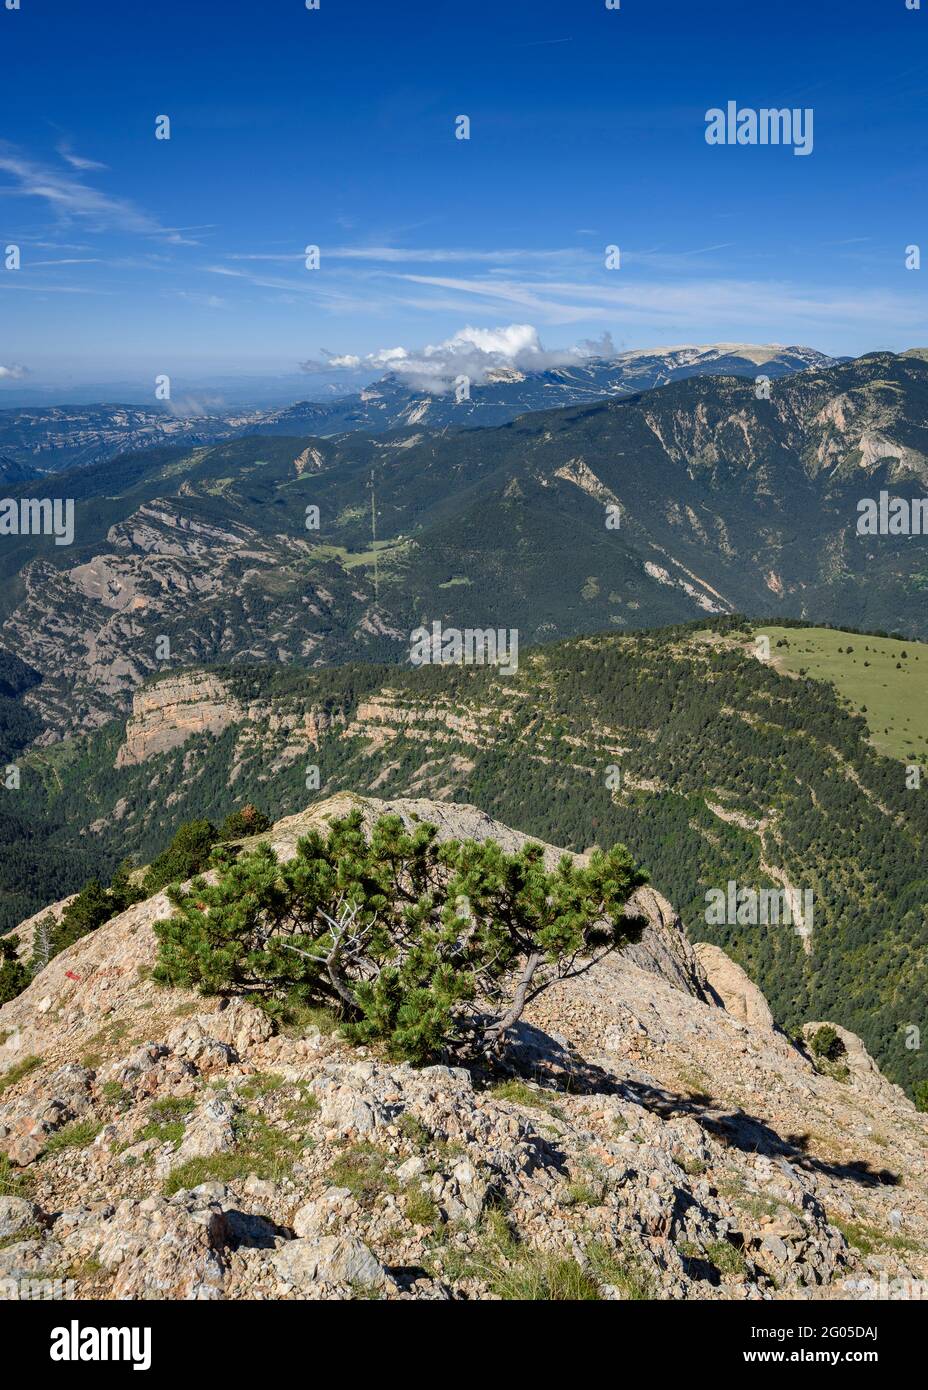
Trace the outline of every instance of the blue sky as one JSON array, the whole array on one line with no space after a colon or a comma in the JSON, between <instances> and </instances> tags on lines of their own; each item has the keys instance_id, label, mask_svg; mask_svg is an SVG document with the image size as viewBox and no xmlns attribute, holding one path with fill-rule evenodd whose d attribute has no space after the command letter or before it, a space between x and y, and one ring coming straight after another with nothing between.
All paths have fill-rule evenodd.
<instances>
[{"instance_id":1,"label":"blue sky","mask_svg":"<svg viewBox=\"0 0 928 1390\"><path fill-rule=\"evenodd\" d=\"M779 0L772 6L728 0L624 0L616 12L599 0L429 0L323 0L317 12L297 0L128 3L21 0L20 11L0 10L0 242L22 247L22 268L0 271L0 386L135 378L166 371L189 383L228 373L289 374L326 352L356 356L440 343L462 329L529 324L550 351L609 333L617 349L716 340L806 343L837 354L928 344L924 270L904 269L905 246L928 248L928 0L915 12L901 0ZM815 145L807 158L786 147L709 146L704 113L730 100L749 107L812 107ZM300 252L308 243L321 246L321 268L308 272ZM621 270L604 269L604 247L621 247ZM171 116L171 140L154 139L156 116ZM471 119L470 141L454 139L456 115Z\"/></svg>"}]
</instances>

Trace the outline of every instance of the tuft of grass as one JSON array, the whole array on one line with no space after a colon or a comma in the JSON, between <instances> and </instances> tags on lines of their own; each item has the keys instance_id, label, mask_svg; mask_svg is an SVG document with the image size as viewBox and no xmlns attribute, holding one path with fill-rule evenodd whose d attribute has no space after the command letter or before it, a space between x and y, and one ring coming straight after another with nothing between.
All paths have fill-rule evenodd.
<instances>
[{"instance_id":1,"label":"tuft of grass","mask_svg":"<svg viewBox=\"0 0 928 1390\"><path fill-rule=\"evenodd\" d=\"M111 1081L104 1084L101 1089L101 1093L103 1098L107 1103L116 1104L129 1100L130 1096L124 1087L119 1082Z\"/></svg>"},{"instance_id":2,"label":"tuft of grass","mask_svg":"<svg viewBox=\"0 0 928 1390\"><path fill-rule=\"evenodd\" d=\"M32 1055L25 1058L15 1066L0 1076L0 1095L23 1079L41 1065L42 1057Z\"/></svg>"},{"instance_id":3,"label":"tuft of grass","mask_svg":"<svg viewBox=\"0 0 928 1390\"><path fill-rule=\"evenodd\" d=\"M522 1243L510 1227L503 1212L497 1210L488 1213L483 1226L481 1245L474 1272L485 1280L495 1295L504 1301L598 1301L602 1297L594 1276L582 1268L574 1258L537 1250Z\"/></svg>"},{"instance_id":4,"label":"tuft of grass","mask_svg":"<svg viewBox=\"0 0 928 1390\"><path fill-rule=\"evenodd\" d=\"M587 1248L586 1254L592 1270L600 1284L616 1287L627 1301L646 1301L655 1299L658 1295L656 1282L653 1276L645 1270L639 1259L629 1250L612 1250L602 1241L593 1241Z\"/></svg>"},{"instance_id":5,"label":"tuft of grass","mask_svg":"<svg viewBox=\"0 0 928 1390\"><path fill-rule=\"evenodd\" d=\"M405 1138L417 1149L424 1148L429 1142L431 1138L431 1133L421 1120L407 1111L403 1113L398 1122L398 1128L401 1134Z\"/></svg>"},{"instance_id":6,"label":"tuft of grass","mask_svg":"<svg viewBox=\"0 0 928 1390\"><path fill-rule=\"evenodd\" d=\"M895 1233L888 1233L870 1225L842 1220L831 1213L826 1213L828 1221L840 1231L849 1246L859 1251L861 1255L868 1256L882 1249L890 1249L901 1252L917 1252L922 1248L918 1243L905 1236Z\"/></svg>"},{"instance_id":7,"label":"tuft of grass","mask_svg":"<svg viewBox=\"0 0 928 1390\"><path fill-rule=\"evenodd\" d=\"M360 1200L372 1200L378 1193L398 1191L398 1179L387 1170L389 1155L383 1150L369 1143L361 1143L348 1148L330 1166L327 1176L332 1186L348 1188Z\"/></svg>"},{"instance_id":8,"label":"tuft of grass","mask_svg":"<svg viewBox=\"0 0 928 1390\"><path fill-rule=\"evenodd\" d=\"M561 1120L565 1118L563 1109L544 1091L533 1088L518 1080L512 1079L497 1085L490 1090L489 1094L496 1100L505 1101L540 1110L552 1115Z\"/></svg>"},{"instance_id":9,"label":"tuft of grass","mask_svg":"<svg viewBox=\"0 0 928 1390\"><path fill-rule=\"evenodd\" d=\"M320 1103L312 1091L308 1082L297 1082L298 1097L294 1101L286 1105L284 1112L284 1117L288 1122L300 1125L304 1124L320 1110Z\"/></svg>"},{"instance_id":10,"label":"tuft of grass","mask_svg":"<svg viewBox=\"0 0 928 1390\"><path fill-rule=\"evenodd\" d=\"M30 1194L34 1185L34 1177L32 1173L21 1171L12 1164L6 1154L0 1154L0 1197L14 1196L19 1197L25 1197Z\"/></svg>"},{"instance_id":11,"label":"tuft of grass","mask_svg":"<svg viewBox=\"0 0 928 1390\"><path fill-rule=\"evenodd\" d=\"M239 1088L239 1093L244 1099L254 1100L274 1093L282 1088L286 1083L284 1077L273 1073L255 1073L245 1085Z\"/></svg>"},{"instance_id":12,"label":"tuft of grass","mask_svg":"<svg viewBox=\"0 0 928 1390\"><path fill-rule=\"evenodd\" d=\"M570 1183L561 1197L562 1204L569 1207L576 1206L596 1207L602 1204L604 1197L603 1187L594 1185L581 1179Z\"/></svg>"},{"instance_id":13,"label":"tuft of grass","mask_svg":"<svg viewBox=\"0 0 928 1390\"><path fill-rule=\"evenodd\" d=\"M298 1000L287 1000L273 1015L281 1033L290 1038L303 1038L310 1028L316 1027L322 1035L327 1036L337 1033L341 1026L341 1021L333 1010L318 1006L314 1006Z\"/></svg>"},{"instance_id":14,"label":"tuft of grass","mask_svg":"<svg viewBox=\"0 0 928 1390\"><path fill-rule=\"evenodd\" d=\"M162 1188L165 1197L212 1180L228 1184L255 1174L259 1179L278 1182L288 1177L301 1150L300 1145L266 1122L262 1117L249 1113L239 1121L238 1142L234 1150L204 1158L194 1158L174 1169Z\"/></svg>"},{"instance_id":15,"label":"tuft of grass","mask_svg":"<svg viewBox=\"0 0 928 1390\"><path fill-rule=\"evenodd\" d=\"M151 1121L143 1127L139 1134L136 1142L152 1139L160 1143L171 1143L178 1146L184 1138L186 1127L184 1121L176 1121L164 1123Z\"/></svg>"},{"instance_id":16,"label":"tuft of grass","mask_svg":"<svg viewBox=\"0 0 928 1390\"><path fill-rule=\"evenodd\" d=\"M414 1226L422 1226L432 1228L438 1224L439 1218L438 1207L430 1195L416 1184L408 1193L405 1202L405 1213L408 1221Z\"/></svg>"},{"instance_id":17,"label":"tuft of grass","mask_svg":"<svg viewBox=\"0 0 928 1390\"><path fill-rule=\"evenodd\" d=\"M194 1107L193 1100L179 1097L167 1097L153 1103L149 1108L149 1120L138 1136L138 1141L153 1139L160 1143L169 1143L178 1144L182 1141L186 1128L186 1118Z\"/></svg>"},{"instance_id":18,"label":"tuft of grass","mask_svg":"<svg viewBox=\"0 0 928 1390\"><path fill-rule=\"evenodd\" d=\"M84 1148L92 1144L103 1127L102 1123L91 1120L75 1121L49 1136L45 1150L46 1154L59 1152L69 1148Z\"/></svg>"},{"instance_id":19,"label":"tuft of grass","mask_svg":"<svg viewBox=\"0 0 928 1390\"><path fill-rule=\"evenodd\" d=\"M42 1230L37 1224L32 1224L19 1231L0 1238L0 1250L18 1243L28 1241L40 1240L43 1234Z\"/></svg>"},{"instance_id":20,"label":"tuft of grass","mask_svg":"<svg viewBox=\"0 0 928 1390\"><path fill-rule=\"evenodd\" d=\"M742 1251L726 1240L717 1240L706 1245L706 1257L722 1275L732 1276L745 1273L747 1268L746 1260Z\"/></svg>"}]
</instances>

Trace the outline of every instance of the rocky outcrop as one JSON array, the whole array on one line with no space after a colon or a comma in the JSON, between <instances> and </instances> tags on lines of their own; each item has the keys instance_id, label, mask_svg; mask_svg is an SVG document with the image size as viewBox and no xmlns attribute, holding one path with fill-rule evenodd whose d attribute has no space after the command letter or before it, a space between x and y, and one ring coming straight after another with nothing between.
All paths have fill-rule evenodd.
<instances>
[{"instance_id":1,"label":"rocky outcrop","mask_svg":"<svg viewBox=\"0 0 928 1390\"><path fill-rule=\"evenodd\" d=\"M603 1298L857 1298L886 1282L928 1277L928 1135L925 1118L880 1077L855 1037L839 1029L849 1059L846 1078L827 1074L775 1030L720 951L689 947L670 905L646 888L634 906L648 921L640 944L533 1000L495 1077L443 1065L415 1068L355 1048L314 1022L280 1030L247 999L211 1000L153 984L154 923L170 910L164 893L136 905L53 959L20 997L0 1008L0 1149L31 1188L0 1200L0 1297L68 1271L79 1298L474 1299L511 1296L523 1279L544 1280L554 1261L574 1263ZM358 805L369 822L385 810L438 824L441 836L493 837L512 852L528 838L468 806L407 799L380 802L345 794L278 823L267 836L286 857L307 830ZM547 844L545 861L555 863L561 851Z\"/></svg>"},{"instance_id":2,"label":"rocky outcrop","mask_svg":"<svg viewBox=\"0 0 928 1390\"><path fill-rule=\"evenodd\" d=\"M694 947L694 951L711 989L725 1009L735 1017L752 1026L772 1030L774 1026L774 1019L765 997L742 969L718 946L705 942L697 942Z\"/></svg>"},{"instance_id":3,"label":"rocky outcrop","mask_svg":"<svg viewBox=\"0 0 928 1390\"><path fill-rule=\"evenodd\" d=\"M165 752L184 743L191 736L204 733L217 734L245 717L245 711L216 676L205 671L168 676L145 687L134 695L132 717L127 721L125 741L118 750L115 765L119 767L140 763L155 754Z\"/></svg>"},{"instance_id":4,"label":"rocky outcrop","mask_svg":"<svg viewBox=\"0 0 928 1390\"><path fill-rule=\"evenodd\" d=\"M813 1039L819 1030L826 1027L835 1030L843 1049L835 1062L839 1070L846 1068L852 1082L858 1089L893 1100L904 1099L904 1094L900 1088L889 1081L883 1074L858 1035L834 1023L808 1022L803 1025L802 1033L814 1056Z\"/></svg>"}]
</instances>

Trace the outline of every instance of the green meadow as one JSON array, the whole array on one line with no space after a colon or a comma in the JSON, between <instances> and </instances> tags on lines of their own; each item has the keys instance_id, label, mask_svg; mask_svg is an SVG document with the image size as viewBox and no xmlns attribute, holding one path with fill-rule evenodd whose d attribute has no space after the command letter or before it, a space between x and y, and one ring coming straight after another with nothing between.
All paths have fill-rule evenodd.
<instances>
[{"instance_id":1,"label":"green meadow","mask_svg":"<svg viewBox=\"0 0 928 1390\"><path fill-rule=\"evenodd\" d=\"M772 663L781 671L829 681L857 712L866 718L874 747L884 755L906 761L928 762L928 644L875 637L822 628L788 628L768 625L755 627L755 634L769 636Z\"/></svg>"}]
</instances>

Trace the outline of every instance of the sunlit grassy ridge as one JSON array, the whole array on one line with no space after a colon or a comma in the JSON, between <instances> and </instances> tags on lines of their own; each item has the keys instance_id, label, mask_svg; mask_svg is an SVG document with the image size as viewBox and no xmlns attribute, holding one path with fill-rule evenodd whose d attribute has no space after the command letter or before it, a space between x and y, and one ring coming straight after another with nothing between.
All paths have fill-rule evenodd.
<instances>
[{"instance_id":1,"label":"sunlit grassy ridge","mask_svg":"<svg viewBox=\"0 0 928 1390\"><path fill-rule=\"evenodd\" d=\"M770 637L772 663L780 670L797 676L801 671L813 678L829 680L852 707L866 718L874 747L884 755L908 761L928 761L928 644L869 636L823 628L790 628L762 624L755 631Z\"/></svg>"}]
</instances>

